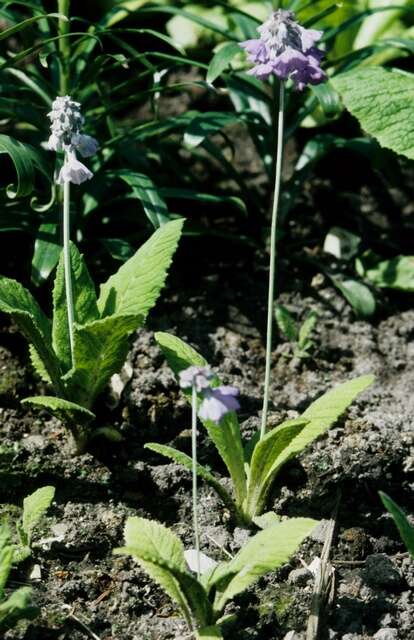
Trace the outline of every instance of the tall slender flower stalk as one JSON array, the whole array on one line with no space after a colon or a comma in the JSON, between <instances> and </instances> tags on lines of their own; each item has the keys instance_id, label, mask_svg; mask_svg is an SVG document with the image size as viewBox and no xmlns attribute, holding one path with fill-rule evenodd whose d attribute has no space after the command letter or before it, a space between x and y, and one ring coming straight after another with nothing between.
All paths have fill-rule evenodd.
<instances>
[{"instance_id":1,"label":"tall slender flower stalk","mask_svg":"<svg viewBox=\"0 0 414 640\"><path fill-rule=\"evenodd\" d=\"M278 126L274 194L273 200L270 245L270 260L268 298L265 375L263 405L260 433L261 440L266 433L270 387L275 287L277 252L277 232L283 156L285 107L285 81L291 81L295 89L302 91L306 86L319 84L325 80L326 76L320 65L325 53L315 45L321 39L323 32L302 27L296 20L294 12L280 8L283 2L276 2L276 8L267 19L257 30L260 37L241 42L240 46L247 52L249 61L254 65L248 72L264 82L274 75L279 81Z\"/></svg>"},{"instance_id":2,"label":"tall slender flower stalk","mask_svg":"<svg viewBox=\"0 0 414 640\"><path fill-rule=\"evenodd\" d=\"M72 364L74 364L74 315L73 294L71 260L70 255L70 182L65 182L61 188L61 192L63 201L63 232L64 266L68 327L70 348ZM70 54L70 44L69 39L70 25L69 20L70 0L58 0L58 12L67 19L59 19L59 33L60 37L59 42L60 64L60 93L62 97L68 94L70 85L70 72L69 68ZM65 163L67 160L67 151L65 151Z\"/></svg>"},{"instance_id":3,"label":"tall slender flower stalk","mask_svg":"<svg viewBox=\"0 0 414 640\"><path fill-rule=\"evenodd\" d=\"M277 252L277 239L278 217L280 197L283 158L284 136L285 104L285 84L282 79L279 83L278 125L274 192L272 214L270 244L270 256L267 317L266 350L265 376L260 438L264 437L266 431L268 410L271 370L272 342L273 338L274 312L275 287Z\"/></svg>"},{"instance_id":4,"label":"tall slender flower stalk","mask_svg":"<svg viewBox=\"0 0 414 640\"><path fill-rule=\"evenodd\" d=\"M194 538L196 557L196 577L200 580L201 572L200 539L198 516L198 495L197 472L197 416L206 421L213 421L218 425L226 414L239 408L239 403L237 399L238 391L235 387L225 386L211 387L212 382L215 376L209 367L201 367L191 366L179 373L179 383L181 388L185 390L191 390L192 422L192 502ZM202 398L198 408L198 393Z\"/></svg>"},{"instance_id":5,"label":"tall slender flower stalk","mask_svg":"<svg viewBox=\"0 0 414 640\"><path fill-rule=\"evenodd\" d=\"M197 474L197 392L195 378L192 385L192 487L193 519L194 539L196 555L196 568L197 578L200 579L201 572L200 565L200 541L198 519L198 497Z\"/></svg>"}]
</instances>

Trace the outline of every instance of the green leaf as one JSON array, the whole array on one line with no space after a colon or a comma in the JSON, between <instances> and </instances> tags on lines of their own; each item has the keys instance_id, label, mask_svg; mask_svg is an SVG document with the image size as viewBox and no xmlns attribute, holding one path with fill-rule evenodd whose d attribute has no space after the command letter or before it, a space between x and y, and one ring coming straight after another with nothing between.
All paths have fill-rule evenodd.
<instances>
[{"instance_id":1,"label":"green leaf","mask_svg":"<svg viewBox=\"0 0 414 640\"><path fill-rule=\"evenodd\" d=\"M224 640L219 626L211 626L210 627L206 627L197 631L197 638L201 640Z\"/></svg>"},{"instance_id":2,"label":"green leaf","mask_svg":"<svg viewBox=\"0 0 414 640\"><path fill-rule=\"evenodd\" d=\"M22 529L26 536L26 544L30 546L33 531L36 526L42 517L49 508L55 496L55 488L52 486L47 486L40 488L23 500L23 508Z\"/></svg>"},{"instance_id":3,"label":"green leaf","mask_svg":"<svg viewBox=\"0 0 414 640\"><path fill-rule=\"evenodd\" d=\"M10 597L5 601L0 603L0 630L5 631L15 626L19 620L34 620L40 613L39 609L32 604L32 589L28 587L22 587L10 595Z\"/></svg>"},{"instance_id":4,"label":"green leaf","mask_svg":"<svg viewBox=\"0 0 414 640\"><path fill-rule=\"evenodd\" d=\"M384 505L391 515L398 529L404 543L413 559L414 559L414 527L409 522L407 517L403 511L388 495L383 492L378 492Z\"/></svg>"},{"instance_id":5,"label":"green leaf","mask_svg":"<svg viewBox=\"0 0 414 640\"><path fill-rule=\"evenodd\" d=\"M204 480L214 488L217 493L231 512L237 514L237 507L229 494L219 481L203 466L197 463L197 474ZM162 455L185 467L190 471L192 471L192 458L186 454L171 447L156 443L145 443L145 447Z\"/></svg>"},{"instance_id":6,"label":"green leaf","mask_svg":"<svg viewBox=\"0 0 414 640\"><path fill-rule=\"evenodd\" d=\"M169 213L168 208L158 189L147 175L126 170L119 170L111 174L122 179L130 187L135 197L139 199L148 218L154 227L156 229L171 220Z\"/></svg>"},{"instance_id":7,"label":"green leaf","mask_svg":"<svg viewBox=\"0 0 414 640\"><path fill-rule=\"evenodd\" d=\"M367 252L361 257L357 259L357 268L358 272L361 276L366 278L376 286L382 288L394 289L409 292L414 292L414 256L397 256L389 260L382 260L377 256L371 252Z\"/></svg>"},{"instance_id":8,"label":"green leaf","mask_svg":"<svg viewBox=\"0 0 414 640\"><path fill-rule=\"evenodd\" d=\"M288 421L280 425L265 435L256 445L253 451L248 476L248 490L244 510L250 520L262 513L267 495L276 474L279 468L279 460L285 449L290 445L292 441L304 428L308 422L306 419L300 418L299 419Z\"/></svg>"},{"instance_id":9,"label":"green leaf","mask_svg":"<svg viewBox=\"0 0 414 640\"><path fill-rule=\"evenodd\" d=\"M107 317L103 319L94 321L83 326L74 325L74 357L75 365L64 378L67 385L69 396L88 409L92 407L94 400L104 389L113 374L118 373L125 362L129 349L129 335L142 324L142 317L133 315L118 315Z\"/></svg>"},{"instance_id":10,"label":"green leaf","mask_svg":"<svg viewBox=\"0 0 414 640\"><path fill-rule=\"evenodd\" d=\"M29 352L31 363L34 369L41 379L48 384L52 384L50 376L43 362L38 353L32 344L29 347Z\"/></svg>"},{"instance_id":11,"label":"green leaf","mask_svg":"<svg viewBox=\"0 0 414 640\"><path fill-rule=\"evenodd\" d=\"M414 119L414 75L401 72L388 70L381 67L372 66L364 68L358 68L332 78L332 82L335 88L341 95L346 107L359 121L363 129L369 134L377 139L381 145L414 160L414 131L410 124Z\"/></svg>"},{"instance_id":12,"label":"green leaf","mask_svg":"<svg viewBox=\"0 0 414 640\"><path fill-rule=\"evenodd\" d=\"M272 465L263 482L263 490L259 495L251 479L249 486L250 491L246 511L250 519L259 514L263 511L267 491L283 465L293 457L299 454L312 442L326 431L344 412L357 396L369 387L374 382L374 376L366 375L339 385L311 404L298 420L303 420L307 423L287 445L281 448L277 455L272 456L271 461ZM256 463L259 467L261 447L259 442L254 453ZM265 436L271 440L274 430ZM255 452L259 446L258 453Z\"/></svg>"},{"instance_id":13,"label":"green leaf","mask_svg":"<svg viewBox=\"0 0 414 640\"><path fill-rule=\"evenodd\" d=\"M368 287L359 281L351 279L343 279L336 277L330 276L333 283L335 285L352 307L356 314L361 317L370 317L375 313L376 307L376 302L372 293Z\"/></svg>"},{"instance_id":14,"label":"green leaf","mask_svg":"<svg viewBox=\"0 0 414 640\"><path fill-rule=\"evenodd\" d=\"M310 346L309 341L311 335L317 323L318 319L318 315L315 311L311 311L307 316L304 321L300 328L298 340L298 345L300 349L305 349Z\"/></svg>"},{"instance_id":15,"label":"green leaf","mask_svg":"<svg viewBox=\"0 0 414 640\"><path fill-rule=\"evenodd\" d=\"M33 407L47 410L53 415L57 417L63 423L78 423L82 425L86 425L95 418L94 414L87 409L75 403L63 399L50 396L37 396L25 398L22 403Z\"/></svg>"},{"instance_id":16,"label":"green leaf","mask_svg":"<svg viewBox=\"0 0 414 640\"><path fill-rule=\"evenodd\" d=\"M184 135L184 143L187 147L192 148L199 146L204 141L206 137L219 131L225 127L226 125L233 124L240 121L240 117L236 114L221 112L206 112L196 116L190 123L187 128Z\"/></svg>"},{"instance_id":17,"label":"green leaf","mask_svg":"<svg viewBox=\"0 0 414 640\"><path fill-rule=\"evenodd\" d=\"M4 597L4 590L12 567L15 548L14 545L10 544L10 529L7 522L3 521L0 527L0 602Z\"/></svg>"},{"instance_id":18,"label":"green leaf","mask_svg":"<svg viewBox=\"0 0 414 640\"><path fill-rule=\"evenodd\" d=\"M237 415L233 412L226 414L219 425L211 421L202 421L223 460L228 470L233 482L235 497L237 505L241 505L246 494L246 480L244 468L244 455ZM163 352L171 368L177 377L181 370L193 366L203 366L207 364L203 357L188 345L178 338L170 334L159 332L154 335ZM191 393L186 392L187 399L191 402Z\"/></svg>"},{"instance_id":19,"label":"green leaf","mask_svg":"<svg viewBox=\"0 0 414 640\"><path fill-rule=\"evenodd\" d=\"M207 82L212 83L216 80L229 65L230 63L236 55L241 53L241 47L236 43L230 42L221 46L210 62L207 74Z\"/></svg>"},{"instance_id":20,"label":"green leaf","mask_svg":"<svg viewBox=\"0 0 414 640\"><path fill-rule=\"evenodd\" d=\"M47 279L58 263L62 248L60 242L60 225L53 223L46 223L40 225L37 236L35 241L34 252L32 260L32 272L31 277L33 284L39 286Z\"/></svg>"},{"instance_id":21,"label":"green leaf","mask_svg":"<svg viewBox=\"0 0 414 640\"><path fill-rule=\"evenodd\" d=\"M329 80L323 84L311 86L312 93L315 95L323 111L324 115L328 118L333 118L339 115L342 110L342 106L340 98Z\"/></svg>"},{"instance_id":22,"label":"green leaf","mask_svg":"<svg viewBox=\"0 0 414 640\"><path fill-rule=\"evenodd\" d=\"M201 585L187 570L182 543L170 530L157 522L137 517L129 517L126 523L125 530L125 547L113 550L115 554L125 554L132 555L155 581L163 588L173 601L178 604L188 624L192 626L192 614L201 626L208 625L211 612L211 606Z\"/></svg>"},{"instance_id":23,"label":"green leaf","mask_svg":"<svg viewBox=\"0 0 414 640\"><path fill-rule=\"evenodd\" d=\"M302 431L297 435L289 446L282 454L283 461L281 460L282 465L289 458L299 453L307 446L326 431L329 427L333 425L359 395L371 386L375 380L374 375L364 375L339 385L334 388L312 403L301 417L309 422Z\"/></svg>"},{"instance_id":24,"label":"green leaf","mask_svg":"<svg viewBox=\"0 0 414 640\"><path fill-rule=\"evenodd\" d=\"M9 185L6 190L9 198L26 197L32 192L34 187L35 171L37 169L47 176L48 174L42 156L34 147L20 142L9 136L0 133L0 154L7 154L10 158L15 168L17 176L17 186Z\"/></svg>"},{"instance_id":25,"label":"green leaf","mask_svg":"<svg viewBox=\"0 0 414 640\"><path fill-rule=\"evenodd\" d=\"M99 318L99 313L97 305L97 298L94 284L90 276L83 258L75 244L70 242L70 252L75 322L81 325L91 322ZM60 361L62 371L67 372L72 366L70 347L66 295L64 259L64 253L62 250L56 274L53 295L53 321L52 330L53 348Z\"/></svg>"},{"instance_id":26,"label":"green leaf","mask_svg":"<svg viewBox=\"0 0 414 640\"><path fill-rule=\"evenodd\" d=\"M55 18L61 20L68 21L67 17L61 14L57 13L49 13L31 17L22 21L17 24L5 29L0 32L0 41L9 38L16 33L26 28L39 20L43 20L49 18Z\"/></svg>"},{"instance_id":27,"label":"green leaf","mask_svg":"<svg viewBox=\"0 0 414 640\"><path fill-rule=\"evenodd\" d=\"M235 596L245 590L261 577L286 563L302 542L310 533L316 525L317 521L307 518L292 518L263 530L252 537L230 562L219 564L213 571L210 577L208 586L210 590L214 585L217 591L214 609L217 613L221 612L228 601Z\"/></svg>"},{"instance_id":28,"label":"green leaf","mask_svg":"<svg viewBox=\"0 0 414 640\"><path fill-rule=\"evenodd\" d=\"M295 342L298 338L298 333L295 321L290 313L287 308L280 304L277 304L275 308L275 315L277 324L280 330L286 337L290 342Z\"/></svg>"},{"instance_id":29,"label":"green leaf","mask_svg":"<svg viewBox=\"0 0 414 640\"><path fill-rule=\"evenodd\" d=\"M56 390L63 395L63 389L60 379L60 372L59 363L52 349L51 338L51 327L50 323L29 291L16 281L4 277L0 277L0 311L10 314L26 338L33 346L44 365Z\"/></svg>"},{"instance_id":30,"label":"green leaf","mask_svg":"<svg viewBox=\"0 0 414 640\"><path fill-rule=\"evenodd\" d=\"M111 315L132 315L141 316L144 320L149 311L155 303L164 284L166 276L181 235L184 219L179 219L167 223L160 227L142 247L119 270L115 275L111 276L106 283L102 285L98 305L102 318Z\"/></svg>"}]
</instances>

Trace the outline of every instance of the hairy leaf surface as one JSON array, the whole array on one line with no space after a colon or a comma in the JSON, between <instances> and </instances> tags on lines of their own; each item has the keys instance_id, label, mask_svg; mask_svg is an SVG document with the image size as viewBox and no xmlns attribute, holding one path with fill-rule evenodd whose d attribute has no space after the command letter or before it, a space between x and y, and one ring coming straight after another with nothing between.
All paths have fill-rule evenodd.
<instances>
[{"instance_id":1,"label":"hairy leaf surface","mask_svg":"<svg viewBox=\"0 0 414 640\"><path fill-rule=\"evenodd\" d=\"M97 298L94 284L90 276L82 255L79 252L75 244L70 242L70 251L74 310L74 318L76 323L83 325L98 319L99 315L97 304ZM52 330L53 348L58 357L61 364L62 371L66 372L72 367L70 347L65 282L64 255L62 250L57 270L53 294L53 321Z\"/></svg>"},{"instance_id":2,"label":"hairy leaf surface","mask_svg":"<svg viewBox=\"0 0 414 640\"><path fill-rule=\"evenodd\" d=\"M167 223L157 229L151 237L108 281L102 285L98 305L102 317L113 315L132 315L141 316L144 321L149 311L155 303L164 284L166 276L181 235L184 219L179 219Z\"/></svg>"}]
</instances>

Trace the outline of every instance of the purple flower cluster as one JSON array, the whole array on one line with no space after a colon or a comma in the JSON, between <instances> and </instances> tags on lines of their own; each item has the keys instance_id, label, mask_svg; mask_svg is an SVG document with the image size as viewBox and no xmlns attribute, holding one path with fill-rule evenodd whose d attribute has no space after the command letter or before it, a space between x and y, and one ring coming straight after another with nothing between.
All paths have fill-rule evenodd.
<instances>
[{"instance_id":1,"label":"purple flower cluster","mask_svg":"<svg viewBox=\"0 0 414 640\"><path fill-rule=\"evenodd\" d=\"M239 409L239 403L236 398L239 392L235 387L229 386L225 386L211 387L211 383L214 378L213 372L207 367L200 367L192 366L180 372L179 377L179 382L182 389L188 389L194 386L198 394L202 395L202 401L199 408L198 414L201 420L210 420L218 424L227 413Z\"/></svg>"},{"instance_id":2,"label":"purple flower cluster","mask_svg":"<svg viewBox=\"0 0 414 640\"><path fill-rule=\"evenodd\" d=\"M247 51L249 61L255 65L249 73L262 80L267 80L272 74L283 80L291 79L298 90L302 90L309 84L319 84L327 78L320 65L324 52L315 46L322 36L323 32L311 29L305 29L296 22L294 12L280 9L274 12L266 22L257 29L260 34L260 39L253 39L242 42L240 46Z\"/></svg>"}]
</instances>

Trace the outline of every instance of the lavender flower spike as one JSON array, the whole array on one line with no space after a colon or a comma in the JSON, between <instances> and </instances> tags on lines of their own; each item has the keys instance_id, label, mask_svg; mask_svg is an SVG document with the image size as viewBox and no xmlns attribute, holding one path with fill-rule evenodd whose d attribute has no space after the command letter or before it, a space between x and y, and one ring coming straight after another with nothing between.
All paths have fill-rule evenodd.
<instances>
[{"instance_id":1,"label":"lavender flower spike","mask_svg":"<svg viewBox=\"0 0 414 640\"><path fill-rule=\"evenodd\" d=\"M48 116L51 122L51 134L46 146L49 150L65 153L64 163L57 180L57 184L72 183L78 185L93 177L92 172L76 158L76 152L80 153L82 157L87 158L93 156L98 151L99 145L96 139L81 132L84 122L80 109L80 103L73 101L70 96L57 97L52 104L52 109Z\"/></svg>"},{"instance_id":2,"label":"lavender flower spike","mask_svg":"<svg viewBox=\"0 0 414 640\"><path fill-rule=\"evenodd\" d=\"M318 84L326 80L326 75L319 65L325 53L315 46L322 36L323 32L311 29L305 29L296 22L294 12L280 9L271 14L270 18L258 28L260 38L245 41L239 44L248 54L249 61L256 65L248 72L262 80L267 80L272 74L283 80L291 79L296 89L302 90L309 84Z\"/></svg>"},{"instance_id":3,"label":"lavender flower spike","mask_svg":"<svg viewBox=\"0 0 414 640\"><path fill-rule=\"evenodd\" d=\"M199 409L198 416L203 420L209 420L219 424L226 414L232 411L236 411L240 406L238 401L236 398L239 392L237 388L230 386L222 386L211 389L207 389L203 395L204 397Z\"/></svg>"}]
</instances>

